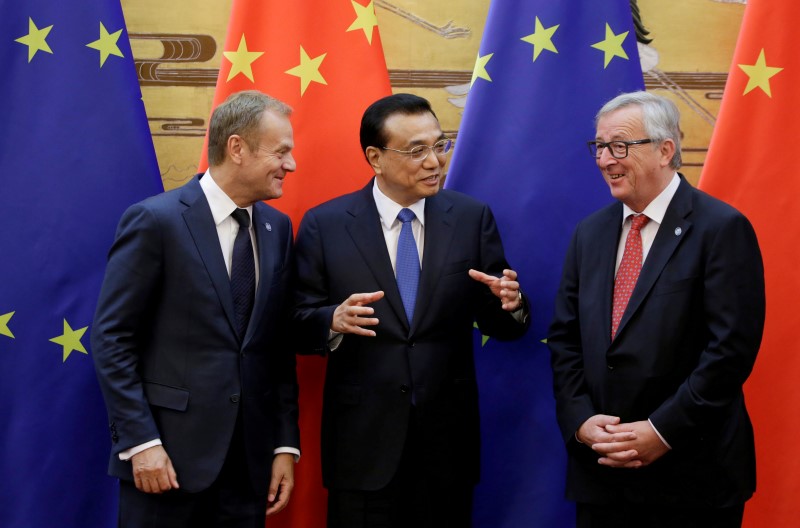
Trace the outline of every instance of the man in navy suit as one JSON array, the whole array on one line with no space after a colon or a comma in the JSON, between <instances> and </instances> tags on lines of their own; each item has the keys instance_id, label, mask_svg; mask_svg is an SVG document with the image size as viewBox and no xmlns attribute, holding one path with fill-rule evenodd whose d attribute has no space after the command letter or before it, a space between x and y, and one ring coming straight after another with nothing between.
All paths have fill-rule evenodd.
<instances>
[{"instance_id":1,"label":"man in navy suit","mask_svg":"<svg viewBox=\"0 0 800 528\"><path fill-rule=\"evenodd\" d=\"M644 92L619 95L598 112L596 139L588 145L616 202L580 222L569 247L548 341L551 350L558 421L568 450L567 498L577 502L578 527L740 527L745 504L755 489L754 437L741 389L752 369L761 340L765 310L763 267L756 235L749 221L738 211L694 188L676 171L681 166L679 112L670 100Z\"/></svg>"},{"instance_id":2,"label":"man in navy suit","mask_svg":"<svg viewBox=\"0 0 800 528\"><path fill-rule=\"evenodd\" d=\"M255 90L232 95L214 111L209 124L208 170L180 188L148 199L129 208L122 217L110 255L93 327L92 349L99 380L107 404L113 445L108 472L120 480L120 527L264 527L265 517L285 507L293 488L293 460L299 453L297 394L294 352L286 326L294 268L292 230L289 218L261 201L279 197L286 174L295 170L290 107Z\"/></svg>"},{"instance_id":3,"label":"man in navy suit","mask_svg":"<svg viewBox=\"0 0 800 528\"><path fill-rule=\"evenodd\" d=\"M298 287L296 315L306 352L328 355L322 418L322 464L324 485L329 489L328 527L343 528L412 526L444 528L470 526L472 491L479 472L478 399L473 355L474 321L482 333L500 339L518 339L528 328L528 309L513 271L507 264L494 217L486 205L459 193L441 189L442 171L453 142L445 137L427 100L408 94L395 94L372 103L361 120L361 147L376 176L362 190L337 198L306 213L297 236ZM409 286L407 272L416 277Z\"/></svg>"}]
</instances>

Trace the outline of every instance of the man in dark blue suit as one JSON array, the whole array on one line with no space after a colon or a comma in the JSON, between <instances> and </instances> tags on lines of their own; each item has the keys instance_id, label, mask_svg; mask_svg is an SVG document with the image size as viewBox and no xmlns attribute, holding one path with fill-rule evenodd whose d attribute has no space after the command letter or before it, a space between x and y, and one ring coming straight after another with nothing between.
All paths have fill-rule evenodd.
<instances>
[{"instance_id":1,"label":"man in dark blue suit","mask_svg":"<svg viewBox=\"0 0 800 528\"><path fill-rule=\"evenodd\" d=\"M266 516L285 507L292 490L294 457L299 455L295 358L287 327L294 262L291 224L289 218L261 201L279 197L286 174L295 170L290 107L258 91L236 93L215 109L209 125L208 170L182 187L135 204L123 214L110 255L92 331L93 357L108 410L113 447L108 472L120 480L120 527L263 527Z\"/></svg>"},{"instance_id":2,"label":"man in dark blue suit","mask_svg":"<svg viewBox=\"0 0 800 528\"><path fill-rule=\"evenodd\" d=\"M324 485L329 489L328 526L334 528L396 527L469 527L472 491L479 473L479 435L478 402L473 353L474 321L482 333L502 340L520 337L528 328L528 309L513 271L507 264L494 217L486 205L459 193L441 189L442 171L453 142L445 137L427 100L408 94L395 94L372 103L361 120L361 146L376 175L362 190L337 198L306 213L297 236L298 287L296 315L306 352L328 355L322 418L322 464Z\"/></svg>"},{"instance_id":3,"label":"man in dark blue suit","mask_svg":"<svg viewBox=\"0 0 800 528\"><path fill-rule=\"evenodd\" d=\"M548 341L551 350L558 420L568 451L567 497L577 502L578 528L645 526L650 527L740 527L745 504L755 489L754 437L741 389L752 369L761 340L765 311L763 265L756 236L750 222L738 211L694 188L677 171L681 164L678 109L669 100L644 92L621 95L606 104L598 114L596 139L588 144L616 202L580 222L569 247Z\"/></svg>"}]
</instances>

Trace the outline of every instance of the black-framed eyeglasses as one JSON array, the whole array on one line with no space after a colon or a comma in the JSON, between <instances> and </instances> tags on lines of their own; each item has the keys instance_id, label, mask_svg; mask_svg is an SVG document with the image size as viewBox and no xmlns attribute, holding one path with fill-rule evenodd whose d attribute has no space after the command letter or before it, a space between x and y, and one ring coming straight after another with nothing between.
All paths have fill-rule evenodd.
<instances>
[{"instance_id":1,"label":"black-framed eyeglasses","mask_svg":"<svg viewBox=\"0 0 800 528\"><path fill-rule=\"evenodd\" d=\"M595 159L600 158L604 148L608 148L612 157L616 159L622 159L628 157L629 146L634 145L645 144L654 142L654 139L640 139L642 140L622 141L613 141L609 142L591 141L587 142L591 154Z\"/></svg>"},{"instance_id":2,"label":"black-framed eyeglasses","mask_svg":"<svg viewBox=\"0 0 800 528\"><path fill-rule=\"evenodd\" d=\"M436 155L440 157L446 156L452 149L453 145L452 139L442 139L430 146L426 145L418 145L408 150L402 150L386 147L380 147L384 150L388 150L410 156L413 161L422 161L427 158L428 154L432 151Z\"/></svg>"}]
</instances>

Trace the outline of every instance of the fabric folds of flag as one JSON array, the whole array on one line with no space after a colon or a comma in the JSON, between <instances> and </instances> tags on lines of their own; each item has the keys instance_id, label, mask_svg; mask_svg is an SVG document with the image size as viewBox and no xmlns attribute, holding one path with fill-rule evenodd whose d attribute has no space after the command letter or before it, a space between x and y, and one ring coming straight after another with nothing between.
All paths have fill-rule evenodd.
<instances>
[{"instance_id":1,"label":"fabric folds of flag","mask_svg":"<svg viewBox=\"0 0 800 528\"><path fill-rule=\"evenodd\" d=\"M765 330L761 349L752 374L745 387L747 405L755 430L757 462L757 491L746 507L744 527L790 526L800 518L800 458L786 443L800 434L800 426L794 418L794 410L800 408L800 390L796 381L800 374L800 341L795 333L800 324L796 301L800 294L800 276L795 268L800 258L800 202L800 176L795 168L797 145L796 123L800 122L800 105L796 94L800 82L800 57L797 53L796 28L800 21L800 4L793 0L748 0L720 111L699 185L702 189L734 206L747 216L755 228L764 259L767 307Z\"/></svg>"},{"instance_id":2,"label":"fabric folds of flag","mask_svg":"<svg viewBox=\"0 0 800 528\"><path fill-rule=\"evenodd\" d=\"M593 118L603 103L622 92L644 89L629 1L571 1L531 0L526 2L492 1L446 186L488 202L497 218L510 264L518 271L522 287L531 302L533 323L526 339L511 343L488 341L476 355L480 392L482 443L481 481L476 491L474 518L476 528L531 526L565 527L574 525L574 508L563 499L566 469L565 449L556 425L549 355L545 342L565 253L572 231L579 220L610 201L609 193L585 144L595 136Z\"/></svg>"},{"instance_id":3,"label":"fabric folds of flag","mask_svg":"<svg viewBox=\"0 0 800 528\"><path fill-rule=\"evenodd\" d=\"M275 0L234 0L214 100L214 107L235 91L257 89L292 105L297 171L286 178L283 197L270 203L291 216L296 229L306 209L326 200L362 187L372 175L359 144L360 118L369 104L391 92L373 0L299 0L288 3ZM319 438L325 360L318 357L298 357L302 459L296 467L296 487L287 510L269 519L268 526L307 528L325 526L326 496L322 487ZM199 169L205 170L208 161L203 151Z\"/></svg>"},{"instance_id":4,"label":"fabric folds of flag","mask_svg":"<svg viewBox=\"0 0 800 528\"><path fill-rule=\"evenodd\" d=\"M161 182L119 0L77 0L69 2L29 0L0 3L0 62L5 70L0 81L0 98L5 105L0 125L0 166L2 170L0 200L0 396L2 407L0 443L0 524L3 528L114 526L116 522L116 482L105 472L111 443L104 404L96 382L88 336L107 257L119 217L128 205L162 189Z\"/></svg>"}]
</instances>

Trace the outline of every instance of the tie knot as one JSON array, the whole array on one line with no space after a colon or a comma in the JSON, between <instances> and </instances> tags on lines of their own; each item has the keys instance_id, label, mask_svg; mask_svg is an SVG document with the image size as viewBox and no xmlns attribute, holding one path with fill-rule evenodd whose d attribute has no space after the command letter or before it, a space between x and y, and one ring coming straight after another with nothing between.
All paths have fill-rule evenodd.
<instances>
[{"instance_id":1,"label":"tie knot","mask_svg":"<svg viewBox=\"0 0 800 528\"><path fill-rule=\"evenodd\" d=\"M408 222L413 221L416 217L415 213L411 210L407 208L402 208L398 215L399 220L404 223Z\"/></svg>"},{"instance_id":2,"label":"tie knot","mask_svg":"<svg viewBox=\"0 0 800 528\"><path fill-rule=\"evenodd\" d=\"M633 215L631 225L631 230L639 231L645 226L650 219L646 215L642 214Z\"/></svg>"},{"instance_id":3,"label":"tie knot","mask_svg":"<svg viewBox=\"0 0 800 528\"><path fill-rule=\"evenodd\" d=\"M250 223L250 217L247 210L242 208L238 208L232 212L231 216L236 220L240 227L247 229L249 229Z\"/></svg>"}]
</instances>

